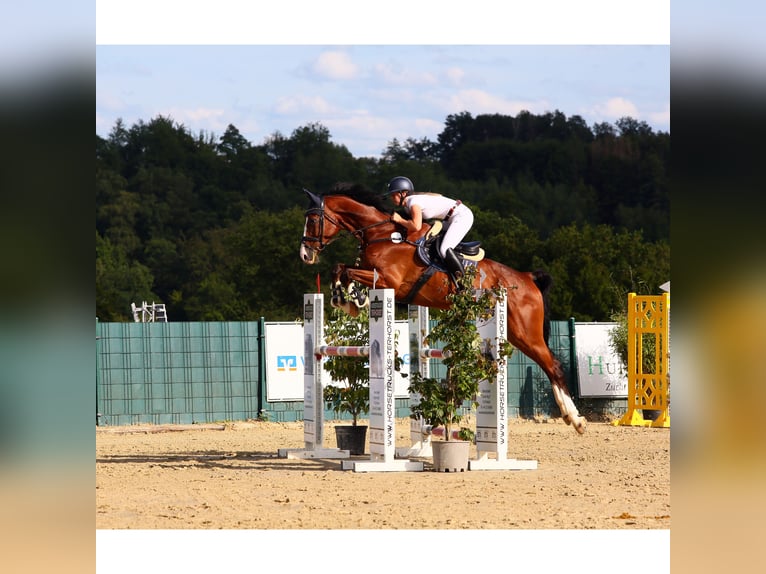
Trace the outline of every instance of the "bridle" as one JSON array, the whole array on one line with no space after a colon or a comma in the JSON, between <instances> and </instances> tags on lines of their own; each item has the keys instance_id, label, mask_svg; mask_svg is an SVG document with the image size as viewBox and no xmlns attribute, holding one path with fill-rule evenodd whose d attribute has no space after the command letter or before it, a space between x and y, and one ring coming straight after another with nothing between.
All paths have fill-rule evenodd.
<instances>
[{"instance_id":1,"label":"bridle","mask_svg":"<svg viewBox=\"0 0 766 574\"><path fill-rule=\"evenodd\" d=\"M319 237L305 236L302 237L301 244L309 248L306 244L307 241L317 243L319 244L316 251L320 252L332 241L324 242L324 222L326 218L336 226L341 227L337 221L325 214L324 204L325 200L322 197L320 206L310 208L303 214L307 220L310 215L319 214Z\"/></svg>"},{"instance_id":2,"label":"bridle","mask_svg":"<svg viewBox=\"0 0 766 574\"><path fill-rule=\"evenodd\" d=\"M362 246L381 241L391 241L391 238L378 239L365 242L364 232L372 228L389 223L394 223L391 218L385 219L366 226L355 229L349 229L343 224L332 217L325 212L325 198L322 196L320 205L308 209L303 215L307 218L312 215L319 215L319 237L304 235L301 240L301 244L310 249L320 252L337 237L333 237L326 242L324 240L324 229L325 219L343 231L345 231L358 240ZM312 242L319 245L317 248L309 247L305 242Z\"/></svg>"}]
</instances>

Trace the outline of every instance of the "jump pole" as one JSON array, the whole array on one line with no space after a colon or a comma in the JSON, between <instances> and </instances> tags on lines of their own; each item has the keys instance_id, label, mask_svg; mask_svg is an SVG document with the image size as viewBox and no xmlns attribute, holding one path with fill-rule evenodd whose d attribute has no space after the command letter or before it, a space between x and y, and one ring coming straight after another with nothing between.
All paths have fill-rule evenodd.
<instances>
[{"instance_id":1,"label":"jump pole","mask_svg":"<svg viewBox=\"0 0 766 574\"><path fill-rule=\"evenodd\" d=\"M538 468L537 460L523 460L508 458L507 368L504 366L499 369L494 381L484 380L479 383L479 397L476 415L476 436L477 458L468 462L468 470L534 470ZM477 320L477 328L481 337L495 360L499 359L499 342L507 339L507 309L505 299L506 295L503 291L503 295L496 300L493 315L486 320ZM494 452L494 459L488 456Z\"/></svg>"},{"instance_id":2,"label":"jump pole","mask_svg":"<svg viewBox=\"0 0 766 574\"><path fill-rule=\"evenodd\" d=\"M304 449L278 449L279 458L300 459L310 459L314 458L335 459L349 458L349 451L335 448L324 448L324 405L323 390L329 375L322 367L321 361L315 358L315 347L324 345L324 295L320 293L304 294L303 306L304 364Z\"/></svg>"}]
</instances>

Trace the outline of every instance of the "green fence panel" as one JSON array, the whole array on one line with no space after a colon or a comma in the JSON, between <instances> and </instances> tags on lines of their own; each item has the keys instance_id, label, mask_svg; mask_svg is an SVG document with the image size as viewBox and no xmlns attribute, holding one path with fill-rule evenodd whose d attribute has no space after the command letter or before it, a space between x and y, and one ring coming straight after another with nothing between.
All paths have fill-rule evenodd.
<instances>
[{"instance_id":1,"label":"green fence panel","mask_svg":"<svg viewBox=\"0 0 766 574\"><path fill-rule=\"evenodd\" d=\"M142 423L165 424L185 424L261 418L283 422L303 420L303 401L266 402L265 359L265 322L254 322L103 323L97 322L97 372L96 376L97 424L122 425ZM541 368L520 352L515 350L507 364L508 417L560 416L549 381ZM549 345L561 364L575 401L594 410L611 411L623 405L624 401L588 401L586 405L578 401L576 394L578 388L574 341L574 321L552 321ZM408 400L399 398L395 401L397 417L409 416ZM442 377L446 374L441 361L431 360L431 376ZM338 415L326 409L325 420L332 420Z\"/></svg>"},{"instance_id":2,"label":"green fence panel","mask_svg":"<svg viewBox=\"0 0 766 574\"><path fill-rule=\"evenodd\" d=\"M258 417L263 386L261 373L262 367L263 327L262 322L124 323L97 323L97 424L121 425L142 423L165 424L204 423L225 420L244 420Z\"/></svg>"}]
</instances>

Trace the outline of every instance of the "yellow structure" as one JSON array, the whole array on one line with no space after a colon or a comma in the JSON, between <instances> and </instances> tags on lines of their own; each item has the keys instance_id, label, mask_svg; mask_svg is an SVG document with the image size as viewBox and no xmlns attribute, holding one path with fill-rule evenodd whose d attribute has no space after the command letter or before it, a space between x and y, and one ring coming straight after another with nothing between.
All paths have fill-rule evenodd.
<instances>
[{"instance_id":1,"label":"yellow structure","mask_svg":"<svg viewBox=\"0 0 766 574\"><path fill-rule=\"evenodd\" d=\"M670 297L669 292L656 296L638 296L634 293L629 293L628 301L628 409L625 415L611 424L616 425L663 427L670 427L669 400L669 349ZM643 357L643 342L645 337L654 338L655 352L654 366L646 366L646 370L652 372L644 372ZM643 409L661 411L655 421L645 420L642 413Z\"/></svg>"}]
</instances>

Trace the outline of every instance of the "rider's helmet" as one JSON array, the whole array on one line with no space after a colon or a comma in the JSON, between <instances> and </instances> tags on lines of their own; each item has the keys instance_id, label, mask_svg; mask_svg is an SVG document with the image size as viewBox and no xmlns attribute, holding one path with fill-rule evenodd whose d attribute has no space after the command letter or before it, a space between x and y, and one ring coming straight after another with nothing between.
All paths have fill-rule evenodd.
<instances>
[{"instance_id":1,"label":"rider's helmet","mask_svg":"<svg viewBox=\"0 0 766 574\"><path fill-rule=\"evenodd\" d=\"M402 176L397 176L390 181L388 185L388 194L399 192L406 196L414 192L414 186L412 182L409 178Z\"/></svg>"}]
</instances>

